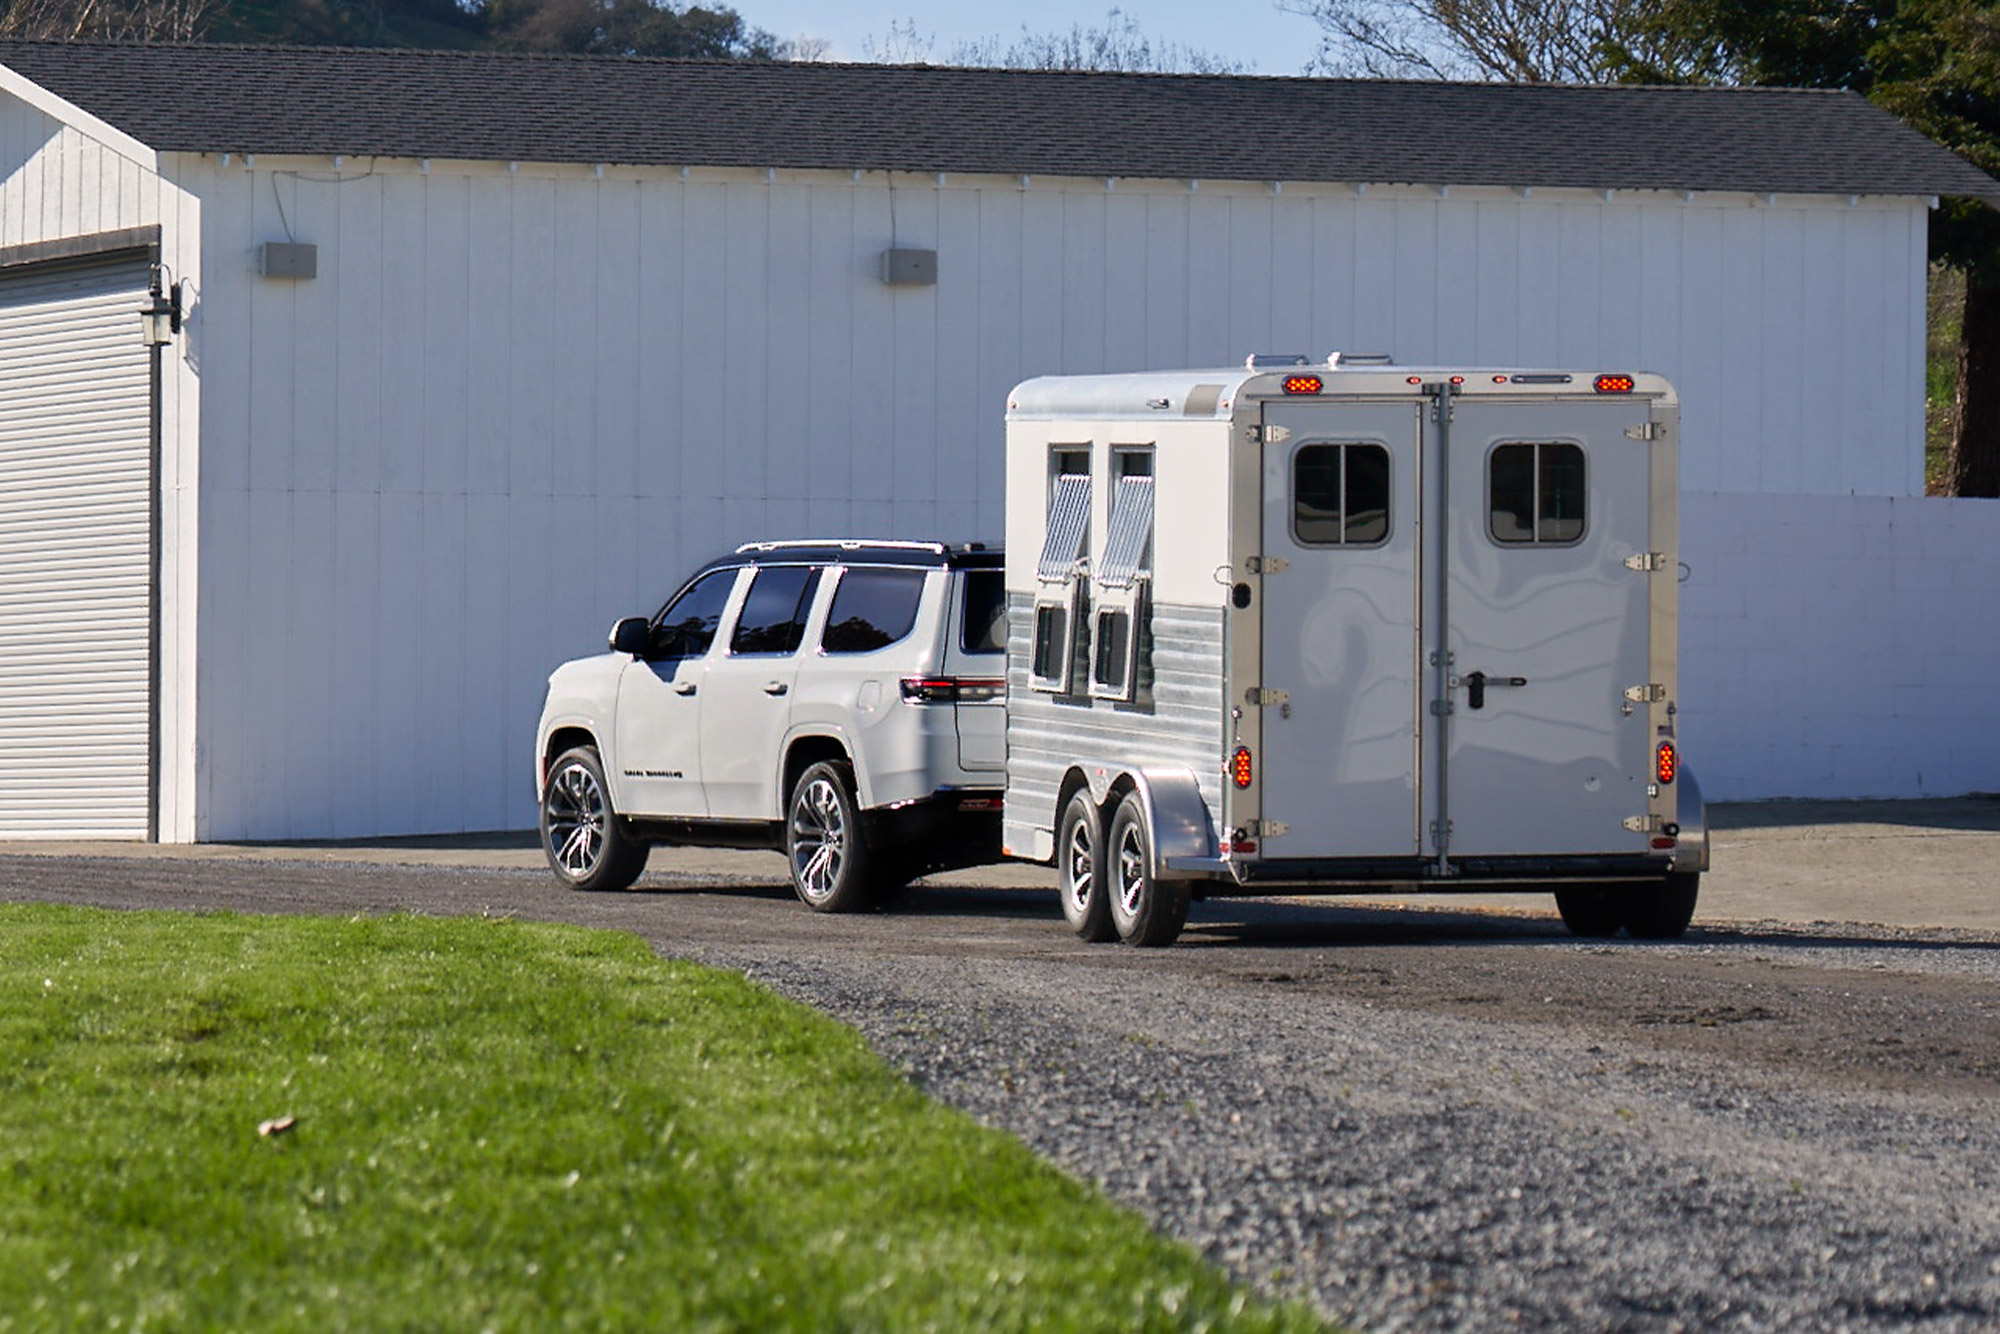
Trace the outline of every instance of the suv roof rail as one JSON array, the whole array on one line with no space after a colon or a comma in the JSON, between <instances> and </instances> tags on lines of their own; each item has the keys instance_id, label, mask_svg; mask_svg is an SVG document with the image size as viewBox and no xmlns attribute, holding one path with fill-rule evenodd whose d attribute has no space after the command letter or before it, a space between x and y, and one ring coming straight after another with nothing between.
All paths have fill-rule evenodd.
<instances>
[{"instance_id":1,"label":"suv roof rail","mask_svg":"<svg viewBox=\"0 0 2000 1334\"><path fill-rule=\"evenodd\" d=\"M737 548L735 554L740 554L794 548L835 548L843 550L881 549L923 551L941 555L949 550L943 542L880 539L787 539L783 540L744 543Z\"/></svg>"}]
</instances>

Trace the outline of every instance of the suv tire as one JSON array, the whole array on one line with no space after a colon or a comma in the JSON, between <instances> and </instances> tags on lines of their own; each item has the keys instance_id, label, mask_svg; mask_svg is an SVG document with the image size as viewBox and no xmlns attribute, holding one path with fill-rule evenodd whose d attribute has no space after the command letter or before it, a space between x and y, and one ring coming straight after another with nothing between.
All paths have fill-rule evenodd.
<instances>
[{"instance_id":1,"label":"suv tire","mask_svg":"<svg viewBox=\"0 0 2000 1334\"><path fill-rule=\"evenodd\" d=\"M542 847L556 878L575 890L610 891L630 887L644 870L650 845L629 835L612 804L599 755L594 747L580 746L562 753L551 766L544 786L539 822Z\"/></svg>"},{"instance_id":2,"label":"suv tire","mask_svg":"<svg viewBox=\"0 0 2000 1334\"><path fill-rule=\"evenodd\" d=\"M852 912L869 906L874 857L863 832L850 764L844 761L820 761L804 770L793 785L786 809L785 850L795 893L808 906L819 912Z\"/></svg>"},{"instance_id":3,"label":"suv tire","mask_svg":"<svg viewBox=\"0 0 2000 1334\"><path fill-rule=\"evenodd\" d=\"M1098 943L1114 940L1118 934L1111 920L1105 849L1104 817L1087 789L1081 788L1067 801L1059 827L1057 849L1060 900L1064 917L1073 932L1085 942Z\"/></svg>"}]
</instances>

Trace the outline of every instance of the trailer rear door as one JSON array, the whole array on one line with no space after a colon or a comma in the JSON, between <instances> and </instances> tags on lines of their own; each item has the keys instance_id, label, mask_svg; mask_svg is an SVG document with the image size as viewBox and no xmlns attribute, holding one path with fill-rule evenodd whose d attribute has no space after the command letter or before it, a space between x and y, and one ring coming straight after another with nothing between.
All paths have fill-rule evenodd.
<instances>
[{"instance_id":1,"label":"trailer rear door","mask_svg":"<svg viewBox=\"0 0 2000 1334\"><path fill-rule=\"evenodd\" d=\"M1444 776L1449 851L1455 857L1628 852L1642 850L1645 840L1622 822L1646 809L1649 772L1648 709L1626 700L1626 689L1646 685L1650 661L1649 579L1624 561L1650 546L1648 406L1645 400L1606 397L1552 402L1459 399L1450 420L1443 625L1449 664Z\"/></svg>"},{"instance_id":2,"label":"trailer rear door","mask_svg":"<svg viewBox=\"0 0 2000 1334\"><path fill-rule=\"evenodd\" d=\"M1268 850L1273 856L1406 858L1420 854L1422 831L1418 721L1423 707L1419 633L1421 529L1418 512L1423 403L1407 401L1371 404L1283 403L1266 408L1263 468L1265 563L1273 572L1263 579L1264 681L1290 698L1263 710L1262 794L1264 818L1290 827Z\"/></svg>"}]
</instances>

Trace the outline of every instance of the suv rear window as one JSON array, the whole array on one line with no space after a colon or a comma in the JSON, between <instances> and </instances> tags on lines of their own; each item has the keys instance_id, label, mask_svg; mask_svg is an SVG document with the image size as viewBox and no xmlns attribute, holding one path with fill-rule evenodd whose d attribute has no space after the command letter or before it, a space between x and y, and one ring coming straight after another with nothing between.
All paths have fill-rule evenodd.
<instances>
[{"instance_id":1,"label":"suv rear window","mask_svg":"<svg viewBox=\"0 0 2000 1334\"><path fill-rule=\"evenodd\" d=\"M921 569L850 567L844 571L833 597L822 638L822 650L828 654L861 653L884 648L906 637L913 628L926 575Z\"/></svg>"},{"instance_id":2,"label":"suv rear window","mask_svg":"<svg viewBox=\"0 0 2000 1334\"><path fill-rule=\"evenodd\" d=\"M970 653L999 653L1005 651L1008 629L1005 589L1002 572L998 570L972 570L963 574L964 606L960 640L963 651Z\"/></svg>"}]
</instances>

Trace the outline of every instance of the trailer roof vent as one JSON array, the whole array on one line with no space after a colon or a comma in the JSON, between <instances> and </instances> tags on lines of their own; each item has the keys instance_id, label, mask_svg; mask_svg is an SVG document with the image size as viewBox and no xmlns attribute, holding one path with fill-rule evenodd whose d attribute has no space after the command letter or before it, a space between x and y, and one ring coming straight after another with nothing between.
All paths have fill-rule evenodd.
<instances>
[{"instance_id":1,"label":"trailer roof vent","mask_svg":"<svg viewBox=\"0 0 2000 1334\"><path fill-rule=\"evenodd\" d=\"M1393 355L1388 353L1355 353L1336 350L1330 353L1326 361L1330 368L1339 368L1343 366L1374 365L1393 365Z\"/></svg>"},{"instance_id":2,"label":"trailer roof vent","mask_svg":"<svg viewBox=\"0 0 2000 1334\"><path fill-rule=\"evenodd\" d=\"M1310 358L1303 354L1251 354L1245 361L1246 368L1252 371L1310 365Z\"/></svg>"}]
</instances>

